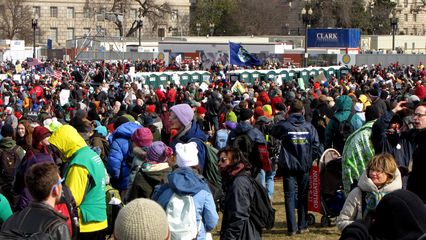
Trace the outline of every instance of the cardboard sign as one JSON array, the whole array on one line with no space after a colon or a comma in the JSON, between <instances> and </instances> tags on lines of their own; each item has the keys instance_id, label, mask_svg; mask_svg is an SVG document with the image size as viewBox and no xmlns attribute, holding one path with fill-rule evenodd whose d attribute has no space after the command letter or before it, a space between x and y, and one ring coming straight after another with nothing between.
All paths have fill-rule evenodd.
<instances>
[{"instance_id":1,"label":"cardboard sign","mask_svg":"<svg viewBox=\"0 0 426 240\"><path fill-rule=\"evenodd\" d=\"M311 168L309 175L310 180L309 183L309 188L308 207L308 211L316 212L320 212L321 210L320 188L320 175L319 166L315 165Z\"/></svg>"}]
</instances>

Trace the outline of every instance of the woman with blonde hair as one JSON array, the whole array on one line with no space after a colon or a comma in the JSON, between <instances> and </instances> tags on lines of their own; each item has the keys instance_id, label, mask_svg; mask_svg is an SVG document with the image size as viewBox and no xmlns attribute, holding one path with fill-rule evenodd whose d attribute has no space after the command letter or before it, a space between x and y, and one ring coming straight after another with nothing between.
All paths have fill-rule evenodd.
<instances>
[{"instance_id":1,"label":"woman with blonde hair","mask_svg":"<svg viewBox=\"0 0 426 240\"><path fill-rule=\"evenodd\" d=\"M391 192L402 188L402 184L401 175L397 167L396 161L393 156L387 153L379 154L373 157L371 161L367 164L366 169L360 177L358 182L358 186L350 192L338 217L336 223L337 227L341 232L347 226L356 220L361 220L366 218L369 212L375 209L382 197Z\"/></svg>"}]
</instances>

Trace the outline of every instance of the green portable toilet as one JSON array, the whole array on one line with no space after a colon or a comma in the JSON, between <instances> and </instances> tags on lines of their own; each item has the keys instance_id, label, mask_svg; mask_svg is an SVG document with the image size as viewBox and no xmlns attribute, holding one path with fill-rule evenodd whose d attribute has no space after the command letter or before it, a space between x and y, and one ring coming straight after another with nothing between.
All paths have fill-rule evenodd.
<instances>
[{"instance_id":1,"label":"green portable toilet","mask_svg":"<svg viewBox=\"0 0 426 240\"><path fill-rule=\"evenodd\" d=\"M210 82L211 76L210 72L205 71L201 73L201 77L200 81L201 81L205 82L209 84Z\"/></svg>"},{"instance_id":2,"label":"green portable toilet","mask_svg":"<svg viewBox=\"0 0 426 240\"><path fill-rule=\"evenodd\" d=\"M242 71L240 74L240 81L245 81L247 83L252 83L251 77L251 73L247 71Z\"/></svg>"},{"instance_id":3,"label":"green portable toilet","mask_svg":"<svg viewBox=\"0 0 426 240\"><path fill-rule=\"evenodd\" d=\"M260 80L262 75L261 76L261 72L255 70L250 73L251 79L251 83L253 84L257 78L258 79Z\"/></svg>"},{"instance_id":4,"label":"green portable toilet","mask_svg":"<svg viewBox=\"0 0 426 240\"><path fill-rule=\"evenodd\" d=\"M352 71L348 68L346 67L342 67L339 69L340 75L339 79L344 76L345 76L351 72Z\"/></svg>"},{"instance_id":5,"label":"green portable toilet","mask_svg":"<svg viewBox=\"0 0 426 240\"><path fill-rule=\"evenodd\" d=\"M303 79L305 83L305 87L308 87L309 86L308 82L309 84L310 73L309 75L310 71L306 69L301 69L299 73L299 77Z\"/></svg>"},{"instance_id":6,"label":"green portable toilet","mask_svg":"<svg viewBox=\"0 0 426 240\"><path fill-rule=\"evenodd\" d=\"M278 70L277 71L277 75L281 75L280 76L282 80L282 83L284 83L290 80L289 71L286 69L280 69Z\"/></svg>"},{"instance_id":7,"label":"green portable toilet","mask_svg":"<svg viewBox=\"0 0 426 240\"><path fill-rule=\"evenodd\" d=\"M326 68L325 68L322 67L318 69L318 74L321 74L321 71L329 82L330 79L330 76Z\"/></svg>"},{"instance_id":8,"label":"green portable toilet","mask_svg":"<svg viewBox=\"0 0 426 240\"><path fill-rule=\"evenodd\" d=\"M309 71L309 76L312 77L316 77L319 73L318 69L312 68L313 69L308 69Z\"/></svg>"},{"instance_id":9,"label":"green portable toilet","mask_svg":"<svg viewBox=\"0 0 426 240\"><path fill-rule=\"evenodd\" d=\"M298 72L295 70L291 69L289 70L288 71L288 79L289 81L295 78L297 79L298 76Z\"/></svg>"},{"instance_id":10,"label":"green portable toilet","mask_svg":"<svg viewBox=\"0 0 426 240\"><path fill-rule=\"evenodd\" d=\"M330 81L333 75L337 77L337 75L334 68L332 67L328 67L326 70L328 74L329 78Z\"/></svg>"},{"instance_id":11,"label":"green portable toilet","mask_svg":"<svg viewBox=\"0 0 426 240\"><path fill-rule=\"evenodd\" d=\"M265 71L265 80L271 79L269 80L275 81L277 73L275 72L277 71L271 70L267 71Z\"/></svg>"},{"instance_id":12,"label":"green portable toilet","mask_svg":"<svg viewBox=\"0 0 426 240\"><path fill-rule=\"evenodd\" d=\"M180 77L180 85L182 86L186 86L190 80L191 79L191 75L189 74L187 73L189 72L184 72L179 75Z\"/></svg>"},{"instance_id":13,"label":"green portable toilet","mask_svg":"<svg viewBox=\"0 0 426 240\"><path fill-rule=\"evenodd\" d=\"M232 71L227 73L227 77L231 83L233 83L240 80L240 74L241 73Z\"/></svg>"},{"instance_id":14,"label":"green portable toilet","mask_svg":"<svg viewBox=\"0 0 426 240\"><path fill-rule=\"evenodd\" d=\"M146 84L154 89L156 89L159 85L157 75L153 73L149 74L146 75L146 80L145 82Z\"/></svg>"},{"instance_id":15,"label":"green portable toilet","mask_svg":"<svg viewBox=\"0 0 426 240\"><path fill-rule=\"evenodd\" d=\"M202 78L202 76L200 72L194 71L190 73L191 77L190 82L199 82Z\"/></svg>"},{"instance_id":16,"label":"green portable toilet","mask_svg":"<svg viewBox=\"0 0 426 240\"><path fill-rule=\"evenodd\" d=\"M157 81L158 85L160 85L167 86L167 82L170 81L170 75L169 75L165 73L159 73L157 76Z\"/></svg>"}]
</instances>

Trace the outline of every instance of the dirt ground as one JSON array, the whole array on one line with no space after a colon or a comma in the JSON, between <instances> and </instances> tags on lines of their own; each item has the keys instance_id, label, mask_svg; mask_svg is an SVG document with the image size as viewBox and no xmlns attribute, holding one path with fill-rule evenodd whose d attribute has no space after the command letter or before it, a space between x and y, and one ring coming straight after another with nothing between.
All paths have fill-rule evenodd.
<instances>
[{"instance_id":1,"label":"dirt ground","mask_svg":"<svg viewBox=\"0 0 426 240\"><path fill-rule=\"evenodd\" d=\"M321 227L320 224L321 215L316 213L315 214L316 221L314 225L309 227L309 233L301 234L297 234L291 237L286 236L287 230L285 217L284 198L282 180L275 180L275 189L273 205L276 210L276 220L274 228L268 231L264 231L261 239L270 240L286 239L303 240L328 240L339 239L340 234L334 224L330 227ZM218 232L220 228L221 218L216 230L213 234L213 239L219 239L219 235Z\"/></svg>"}]
</instances>

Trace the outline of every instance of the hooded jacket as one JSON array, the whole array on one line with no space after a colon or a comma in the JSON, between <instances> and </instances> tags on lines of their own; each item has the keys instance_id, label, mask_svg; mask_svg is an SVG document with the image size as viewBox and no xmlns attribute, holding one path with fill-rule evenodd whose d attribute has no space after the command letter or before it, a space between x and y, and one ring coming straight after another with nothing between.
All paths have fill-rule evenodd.
<instances>
[{"instance_id":1,"label":"hooded jacket","mask_svg":"<svg viewBox=\"0 0 426 240\"><path fill-rule=\"evenodd\" d=\"M65 171L65 185L68 186L75 200L78 209L80 228L80 232L93 232L105 229L107 226L106 203L105 193L106 171L101 159L97 154L86 145L86 143L76 129L69 125L64 125L56 130L49 139L50 144L54 145L63 155L65 159L69 163Z\"/></svg>"},{"instance_id":2,"label":"hooded jacket","mask_svg":"<svg viewBox=\"0 0 426 240\"><path fill-rule=\"evenodd\" d=\"M115 188L121 190L127 189L129 183L130 167L128 162L131 162L129 152L131 148L130 140L133 133L139 128L141 128L141 126L133 122L126 122L120 126L110 135L108 140L110 145L110 151L106 167L111 178L111 185Z\"/></svg>"},{"instance_id":3,"label":"hooded jacket","mask_svg":"<svg viewBox=\"0 0 426 240\"><path fill-rule=\"evenodd\" d=\"M272 136L281 140L282 147L280 151L279 162L285 172L308 172L311 168L313 161L320 158L322 151L322 147L319 141L318 133L312 124L308 122L306 122L303 115L298 113L294 113L289 115L288 119L284 121L280 121L272 130Z\"/></svg>"},{"instance_id":4,"label":"hooded jacket","mask_svg":"<svg viewBox=\"0 0 426 240\"><path fill-rule=\"evenodd\" d=\"M199 164L200 169L204 169L206 154L206 150L204 145L203 142L207 141L207 136L203 131L199 125L195 120L193 120L189 129L184 130L174 138L172 140L170 144L170 147L172 147L174 152L176 151L175 147L177 143L185 143L192 142L192 138L197 145Z\"/></svg>"},{"instance_id":5,"label":"hooded jacket","mask_svg":"<svg viewBox=\"0 0 426 240\"><path fill-rule=\"evenodd\" d=\"M426 181L426 173L425 175L426 167L426 163L425 159L426 153L426 129L422 129L424 130L417 131L414 141L416 146L413 155L413 160L412 171L409 177L407 185L407 189L417 194L420 198L426 205L426 190L424 184Z\"/></svg>"},{"instance_id":6,"label":"hooded jacket","mask_svg":"<svg viewBox=\"0 0 426 240\"><path fill-rule=\"evenodd\" d=\"M228 139L228 144L232 141L238 136L243 134L247 134L254 143L262 144L266 144L266 140L265 137L261 131L253 126L249 123L245 121L238 123L236 128L230 132Z\"/></svg>"},{"instance_id":7,"label":"hooded jacket","mask_svg":"<svg viewBox=\"0 0 426 240\"><path fill-rule=\"evenodd\" d=\"M396 169L395 176L392 182L387 184L380 189L377 188L377 187L367 175L365 170L358 181L358 187L354 188L349 194L340 213L341 214L337 217L336 224L337 228L341 231L347 226L356 220L363 220L362 205L362 192L371 192L385 194L389 193L402 188L402 184L401 175L398 169Z\"/></svg>"},{"instance_id":8,"label":"hooded jacket","mask_svg":"<svg viewBox=\"0 0 426 240\"><path fill-rule=\"evenodd\" d=\"M352 100L348 95L344 95L337 98L335 108L336 106L336 111L334 115L338 122L333 118L329 121L325 130L325 148L329 148L332 147L339 151L339 153L342 153L343 149L338 149L339 145L344 146L339 143L343 140L341 139L336 139L335 135L339 131L338 126L340 122L341 124L344 120L348 119L352 111ZM363 125L363 121L358 115L354 114L351 120L351 123L354 130L359 129Z\"/></svg>"},{"instance_id":9,"label":"hooded jacket","mask_svg":"<svg viewBox=\"0 0 426 240\"><path fill-rule=\"evenodd\" d=\"M179 168L168 175L168 183L157 188L153 195L152 199L160 204L165 210L174 192L178 195L191 195L193 198L196 210L197 227L202 220L201 227L197 239L205 239L205 233L212 231L217 224L219 218L217 213L215 204L207 183L190 168Z\"/></svg>"}]
</instances>

